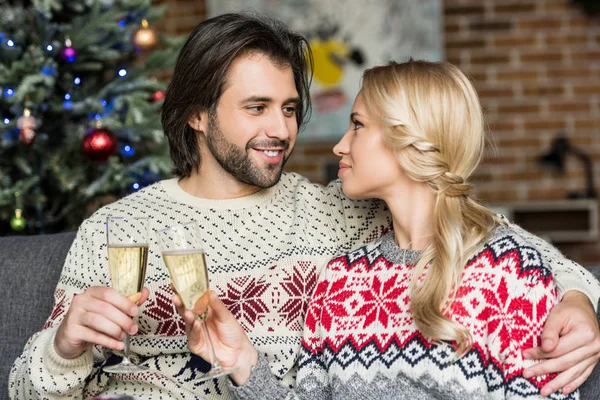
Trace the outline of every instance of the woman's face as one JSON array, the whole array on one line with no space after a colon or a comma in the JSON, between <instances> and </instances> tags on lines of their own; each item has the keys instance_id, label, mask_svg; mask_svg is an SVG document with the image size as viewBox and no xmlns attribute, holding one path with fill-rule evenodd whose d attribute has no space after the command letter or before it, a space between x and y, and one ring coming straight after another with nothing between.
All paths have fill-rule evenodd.
<instances>
[{"instance_id":1,"label":"woman's face","mask_svg":"<svg viewBox=\"0 0 600 400\"><path fill-rule=\"evenodd\" d=\"M357 199L364 198L376 198L385 199L397 192L398 185L409 184L410 179L403 173L400 166L393 153L386 145L384 141L384 129L375 117L369 114L361 90L355 99L350 118L350 127L338 144L333 149L334 153L341 157L338 176L342 181L342 189L348 197Z\"/></svg>"}]
</instances>

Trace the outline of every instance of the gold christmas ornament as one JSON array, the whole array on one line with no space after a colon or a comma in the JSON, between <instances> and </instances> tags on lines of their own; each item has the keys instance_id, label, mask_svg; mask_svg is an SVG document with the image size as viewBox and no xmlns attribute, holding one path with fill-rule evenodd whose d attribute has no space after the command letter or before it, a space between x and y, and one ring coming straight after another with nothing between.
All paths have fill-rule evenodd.
<instances>
[{"instance_id":1,"label":"gold christmas ornament","mask_svg":"<svg viewBox=\"0 0 600 400\"><path fill-rule=\"evenodd\" d=\"M141 23L141 27L133 34L133 38L132 40L135 47L143 51L147 51L153 49L158 43L158 33L154 29L149 27L148 21L144 19Z\"/></svg>"}]
</instances>

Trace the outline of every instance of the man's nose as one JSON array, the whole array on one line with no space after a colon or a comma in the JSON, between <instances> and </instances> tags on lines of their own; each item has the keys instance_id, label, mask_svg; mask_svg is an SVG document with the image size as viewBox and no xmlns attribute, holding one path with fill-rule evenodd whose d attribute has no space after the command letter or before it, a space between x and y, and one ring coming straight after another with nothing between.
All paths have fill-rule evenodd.
<instances>
[{"instance_id":1,"label":"man's nose","mask_svg":"<svg viewBox=\"0 0 600 400\"><path fill-rule=\"evenodd\" d=\"M288 140L290 136L290 130L288 118L282 113L275 113L272 118L270 122L269 127L267 131L267 136L272 138L276 138L280 140Z\"/></svg>"}]
</instances>

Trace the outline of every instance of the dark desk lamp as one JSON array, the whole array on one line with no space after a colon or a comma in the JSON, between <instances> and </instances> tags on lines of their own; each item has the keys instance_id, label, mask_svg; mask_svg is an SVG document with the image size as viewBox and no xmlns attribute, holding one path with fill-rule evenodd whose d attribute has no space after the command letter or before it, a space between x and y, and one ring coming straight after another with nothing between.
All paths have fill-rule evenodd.
<instances>
[{"instance_id":1,"label":"dark desk lamp","mask_svg":"<svg viewBox=\"0 0 600 400\"><path fill-rule=\"evenodd\" d=\"M593 167L591 159L586 153L579 149L570 145L566 137L561 134L554 139L550 151L546 154L540 157L537 161L542 165L551 167L556 171L560 173L564 173L564 165L566 156L570 153L575 155L583 163L586 175L586 190L582 193L569 193L568 197L573 199L578 198L596 198L596 192L594 186L593 171Z\"/></svg>"}]
</instances>

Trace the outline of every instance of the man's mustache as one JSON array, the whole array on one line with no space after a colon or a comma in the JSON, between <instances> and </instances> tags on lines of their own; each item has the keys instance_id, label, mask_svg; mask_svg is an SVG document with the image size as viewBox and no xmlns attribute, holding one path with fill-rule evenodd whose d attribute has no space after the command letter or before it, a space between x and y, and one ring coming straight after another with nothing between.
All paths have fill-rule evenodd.
<instances>
[{"instance_id":1,"label":"man's mustache","mask_svg":"<svg viewBox=\"0 0 600 400\"><path fill-rule=\"evenodd\" d=\"M290 144L289 140L282 140L270 139L266 140L262 139L260 140L251 140L246 146L246 150L253 148L282 148L286 150L289 148Z\"/></svg>"}]
</instances>

